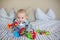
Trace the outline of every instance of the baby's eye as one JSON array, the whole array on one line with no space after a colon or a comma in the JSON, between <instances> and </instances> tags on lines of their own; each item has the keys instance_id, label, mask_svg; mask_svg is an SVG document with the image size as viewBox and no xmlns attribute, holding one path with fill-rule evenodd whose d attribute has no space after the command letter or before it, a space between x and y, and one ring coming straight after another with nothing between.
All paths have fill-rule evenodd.
<instances>
[{"instance_id":1,"label":"baby's eye","mask_svg":"<svg viewBox=\"0 0 60 40\"><path fill-rule=\"evenodd\" d=\"M21 18L24 19L24 17Z\"/></svg>"},{"instance_id":2,"label":"baby's eye","mask_svg":"<svg viewBox=\"0 0 60 40\"><path fill-rule=\"evenodd\" d=\"M18 19L20 18L19 16Z\"/></svg>"}]
</instances>

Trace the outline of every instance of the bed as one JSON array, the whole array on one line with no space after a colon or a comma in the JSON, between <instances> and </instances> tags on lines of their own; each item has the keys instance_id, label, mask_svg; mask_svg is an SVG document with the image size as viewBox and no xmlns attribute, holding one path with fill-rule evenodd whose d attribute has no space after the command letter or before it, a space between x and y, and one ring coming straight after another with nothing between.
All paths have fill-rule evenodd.
<instances>
[{"instance_id":1,"label":"bed","mask_svg":"<svg viewBox=\"0 0 60 40\"><path fill-rule=\"evenodd\" d=\"M36 18L37 20L35 22L31 22L32 25L32 27L34 29L35 32L37 29L45 30L50 32L50 35L47 36L45 35L45 36L42 36L43 35L37 34L36 39L35 40L60 40L60 21L59 20L55 20L55 16L54 16L53 11L50 10L49 9L48 16L50 16L47 18L47 16L45 15L45 13L39 9L38 10L36 15ZM14 19L14 16L15 14L14 14L14 10L12 9L12 11L10 12L10 16L7 16L7 14L6 11L3 8L2 9L0 9L0 40L30 40L27 37L24 36L21 36L18 38L15 37L10 33L10 31L8 30L7 25L8 23L12 23L12 20ZM49 18L49 21L48 20L46 21L46 19L48 19ZM41 18L43 21L41 21ZM51 20L52 18L53 20ZM13 14L11 15L11 14ZM38 16L38 15L40 15ZM32 17L34 17L32 16ZM40 19L38 20L38 19ZM34 18L33 18L34 19ZM40 20L40 21L39 21Z\"/></svg>"},{"instance_id":2,"label":"bed","mask_svg":"<svg viewBox=\"0 0 60 40\"><path fill-rule=\"evenodd\" d=\"M34 25L31 25L34 27L32 27L36 32L37 29L46 30L50 31L50 35L46 36L44 36L37 34L37 36L35 40L60 40L60 21L55 20L53 21L45 22L41 22L35 21L37 22L30 22ZM29 40L27 37L23 36L22 36L18 38L17 38L13 36L8 36L8 34L10 34L7 28L7 25L2 25L4 24L3 22L0 26L0 40ZM5 22L6 22L6 21L5 20Z\"/></svg>"}]
</instances>

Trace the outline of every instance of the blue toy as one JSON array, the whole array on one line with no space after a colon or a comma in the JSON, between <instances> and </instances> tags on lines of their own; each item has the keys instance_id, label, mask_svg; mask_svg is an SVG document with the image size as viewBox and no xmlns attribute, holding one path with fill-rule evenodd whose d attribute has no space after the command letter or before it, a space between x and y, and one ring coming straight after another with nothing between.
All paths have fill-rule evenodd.
<instances>
[{"instance_id":1,"label":"blue toy","mask_svg":"<svg viewBox=\"0 0 60 40\"><path fill-rule=\"evenodd\" d=\"M18 32L16 31L13 32L13 33L15 37L19 37L20 36Z\"/></svg>"}]
</instances>

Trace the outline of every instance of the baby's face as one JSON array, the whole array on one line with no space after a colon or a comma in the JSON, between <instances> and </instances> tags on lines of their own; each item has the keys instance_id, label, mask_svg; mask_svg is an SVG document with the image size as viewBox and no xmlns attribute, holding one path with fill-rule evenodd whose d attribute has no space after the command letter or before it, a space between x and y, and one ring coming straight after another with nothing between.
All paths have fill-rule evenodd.
<instances>
[{"instance_id":1,"label":"baby's face","mask_svg":"<svg viewBox=\"0 0 60 40\"><path fill-rule=\"evenodd\" d=\"M21 23L25 21L26 19L26 13L24 12L20 13L18 13L17 16L17 18L16 18L18 22L22 22Z\"/></svg>"}]
</instances>

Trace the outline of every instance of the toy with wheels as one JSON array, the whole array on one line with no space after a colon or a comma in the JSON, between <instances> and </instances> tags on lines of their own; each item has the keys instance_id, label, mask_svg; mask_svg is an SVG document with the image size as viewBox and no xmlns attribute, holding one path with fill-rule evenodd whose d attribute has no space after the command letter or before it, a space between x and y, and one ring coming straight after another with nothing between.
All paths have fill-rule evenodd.
<instances>
[{"instance_id":1,"label":"toy with wheels","mask_svg":"<svg viewBox=\"0 0 60 40\"><path fill-rule=\"evenodd\" d=\"M19 32L20 35L24 35L26 31L26 28L21 28Z\"/></svg>"}]
</instances>

